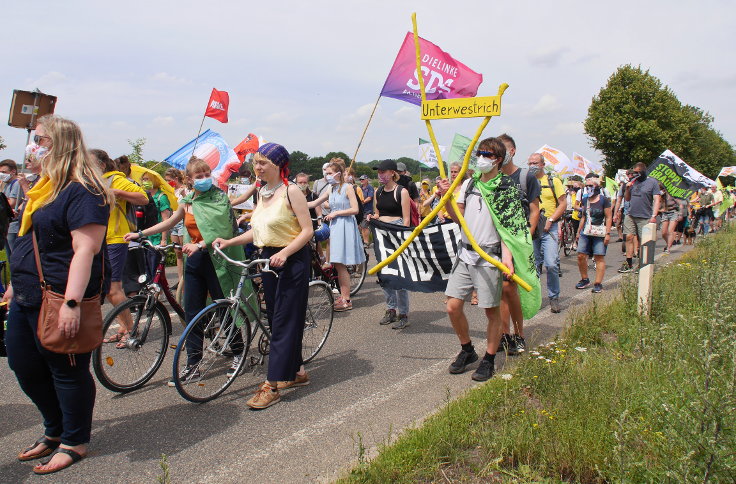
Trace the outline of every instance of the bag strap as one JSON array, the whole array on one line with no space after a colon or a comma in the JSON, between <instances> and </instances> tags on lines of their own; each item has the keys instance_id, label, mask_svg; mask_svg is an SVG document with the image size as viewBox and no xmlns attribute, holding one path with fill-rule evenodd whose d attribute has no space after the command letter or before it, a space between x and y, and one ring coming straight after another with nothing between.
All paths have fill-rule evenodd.
<instances>
[{"instance_id":1,"label":"bag strap","mask_svg":"<svg viewBox=\"0 0 736 484\"><path fill-rule=\"evenodd\" d=\"M559 201L555 191L554 183L555 179L551 178L549 174L547 174L547 180L550 188L552 192L555 203L555 206L558 207L559 205Z\"/></svg>"}]
</instances>

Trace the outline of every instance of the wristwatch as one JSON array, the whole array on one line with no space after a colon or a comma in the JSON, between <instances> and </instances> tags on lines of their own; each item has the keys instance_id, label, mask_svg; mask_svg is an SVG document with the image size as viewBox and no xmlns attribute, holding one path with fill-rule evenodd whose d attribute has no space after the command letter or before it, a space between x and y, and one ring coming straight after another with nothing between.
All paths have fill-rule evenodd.
<instances>
[{"instance_id":1,"label":"wristwatch","mask_svg":"<svg viewBox=\"0 0 736 484\"><path fill-rule=\"evenodd\" d=\"M70 308L74 308L78 306L78 301L77 301L74 299L69 299L64 301L64 303Z\"/></svg>"},{"instance_id":2,"label":"wristwatch","mask_svg":"<svg viewBox=\"0 0 736 484\"><path fill-rule=\"evenodd\" d=\"M202 241L201 241L197 243L198 248L201 250L202 250L206 248L206 244Z\"/></svg>"}]
</instances>

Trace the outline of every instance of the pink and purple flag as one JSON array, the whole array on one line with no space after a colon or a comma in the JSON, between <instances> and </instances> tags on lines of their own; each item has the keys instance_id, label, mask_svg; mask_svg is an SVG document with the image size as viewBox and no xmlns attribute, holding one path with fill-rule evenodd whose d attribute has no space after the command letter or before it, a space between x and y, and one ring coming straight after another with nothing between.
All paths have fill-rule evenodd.
<instances>
[{"instance_id":1,"label":"pink and purple flag","mask_svg":"<svg viewBox=\"0 0 736 484\"><path fill-rule=\"evenodd\" d=\"M448 54L432 43L420 37L421 68L425 84L426 98L430 100L454 98L474 97L483 79L482 74L474 71ZM413 34L408 32L382 89L381 96L389 97L409 102L421 106L421 94L416 69L416 58Z\"/></svg>"}]
</instances>

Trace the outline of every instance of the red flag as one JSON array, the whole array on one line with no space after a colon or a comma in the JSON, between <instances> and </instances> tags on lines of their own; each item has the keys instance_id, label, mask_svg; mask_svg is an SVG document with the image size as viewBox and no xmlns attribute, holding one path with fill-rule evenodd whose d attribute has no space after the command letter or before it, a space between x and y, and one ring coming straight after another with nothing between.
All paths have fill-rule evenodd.
<instances>
[{"instance_id":1,"label":"red flag","mask_svg":"<svg viewBox=\"0 0 736 484\"><path fill-rule=\"evenodd\" d=\"M259 147L259 142L258 138L255 134L249 133L246 138L237 145L234 150L241 163L244 162L246 156L251 153L255 153Z\"/></svg>"},{"instance_id":2,"label":"red flag","mask_svg":"<svg viewBox=\"0 0 736 484\"><path fill-rule=\"evenodd\" d=\"M211 96L209 100L205 114L205 116L213 118L223 123L228 123L228 116L229 96L226 91L219 91L213 88Z\"/></svg>"}]
</instances>

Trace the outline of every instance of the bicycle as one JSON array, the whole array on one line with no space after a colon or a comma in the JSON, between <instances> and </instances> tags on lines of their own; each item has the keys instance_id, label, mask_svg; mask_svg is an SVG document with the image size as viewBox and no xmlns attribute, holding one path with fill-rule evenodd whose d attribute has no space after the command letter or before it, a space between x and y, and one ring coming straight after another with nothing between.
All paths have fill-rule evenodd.
<instances>
[{"instance_id":1,"label":"bicycle","mask_svg":"<svg viewBox=\"0 0 736 484\"><path fill-rule=\"evenodd\" d=\"M202 403L212 400L224 392L240 374L264 364L269 351L271 337L270 326L263 308L259 279L266 273L277 275L269 266L269 259L257 259L247 262L236 261L225 255L217 246L213 250L229 263L241 268L241 275L235 293L229 297L214 301L194 317L182 334L174 354L173 375L175 387L181 396L191 402ZM304 363L311 361L323 347L330 332L334 315L332 290L326 282L312 279L309 283L309 289L304 334L302 341L302 355ZM244 285L250 279L256 286L246 298L242 298ZM258 355L247 357L251 344L257 340ZM182 351L189 345L188 351Z\"/></svg>"},{"instance_id":2,"label":"bicycle","mask_svg":"<svg viewBox=\"0 0 736 484\"><path fill-rule=\"evenodd\" d=\"M151 379L160 367L166 354L172 329L170 315L160 298L162 293L180 319L184 322L184 311L171 291L165 273L165 257L168 250L180 248L179 244L171 244L164 246L157 246L143 238L140 245L158 252L160 257L153 280L147 283L138 294L115 307L107 314L103 322L103 336L107 338L114 337L120 330L119 315L130 310L132 325L126 339L122 341L124 348L117 348L117 344L104 343L92 353L92 361L95 375L103 386L112 391L126 393L140 388ZM145 282L147 277L142 274L140 282Z\"/></svg>"},{"instance_id":3,"label":"bicycle","mask_svg":"<svg viewBox=\"0 0 736 484\"><path fill-rule=\"evenodd\" d=\"M569 256L574 251L576 235L572 223L572 211L569 210L565 212L562 218L560 227L561 235L559 242L560 246L563 250L565 257Z\"/></svg>"},{"instance_id":4,"label":"bicycle","mask_svg":"<svg viewBox=\"0 0 736 484\"><path fill-rule=\"evenodd\" d=\"M309 243L312 263L312 278L322 280L330 285L334 292L339 293L340 289L337 272L332 264L327 264L324 266L316 250L317 244L329 238L329 225L320 225ZM364 246L365 261L360 264L350 265L346 265L350 278L350 296L356 295L364 283L367 274L369 254ZM321 218L311 220L321 223Z\"/></svg>"}]
</instances>

